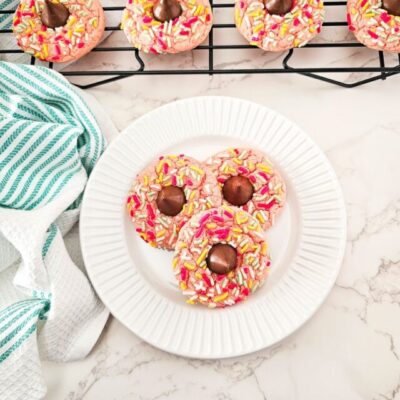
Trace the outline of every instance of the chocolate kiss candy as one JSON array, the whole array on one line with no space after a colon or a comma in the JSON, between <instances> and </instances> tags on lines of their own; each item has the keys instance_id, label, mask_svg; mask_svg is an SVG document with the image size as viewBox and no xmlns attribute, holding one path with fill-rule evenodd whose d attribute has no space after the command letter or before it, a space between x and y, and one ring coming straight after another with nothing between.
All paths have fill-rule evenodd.
<instances>
[{"instance_id":1,"label":"chocolate kiss candy","mask_svg":"<svg viewBox=\"0 0 400 400\"><path fill-rule=\"evenodd\" d=\"M227 179L224 184L222 190L224 198L231 204L235 206L241 206L246 204L253 196L254 188L252 184L249 179L243 176L237 175L239 176L233 176Z\"/></svg>"},{"instance_id":2,"label":"chocolate kiss candy","mask_svg":"<svg viewBox=\"0 0 400 400\"><path fill-rule=\"evenodd\" d=\"M382 8L386 10L389 14L397 16L400 16L400 0L383 0L382 4Z\"/></svg>"},{"instance_id":3,"label":"chocolate kiss candy","mask_svg":"<svg viewBox=\"0 0 400 400\"><path fill-rule=\"evenodd\" d=\"M174 0L159 0L154 3L153 10L153 14L155 19L161 22L165 22L168 21L173 20L178 17L182 14L182 9L178 1Z\"/></svg>"},{"instance_id":4,"label":"chocolate kiss candy","mask_svg":"<svg viewBox=\"0 0 400 400\"><path fill-rule=\"evenodd\" d=\"M237 254L236 249L231 246L227 244L217 244L212 246L208 253L206 261L208 268L213 272L219 274L225 274L231 271L236 268L237 264Z\"/></svg>"},{"instance_id":5,"label":"chocolate kiss candy","mask_svg":"<svg viewBox=\"0 0 400 400\"><path fill-rule=\"evenodd\" d=\"M292 0L265 0L265 6L269 14L278 15L283 15L287 13L291 10L293 2Z\"/></svg>"},{"instance_id":6,"label":"chocolate kiss candy","mask_svg":"<svg viewBox=\"0 0 400 400\"><path fill-rule=\"evenodd\" d=\"M156 201L157 206L160 212L168 216L175 216L180 213L186 201L185 195L183 189L179 187L175 186L167 186L162 188L158 194Z\"/></svg>"},{"instance_id":7,"label":"chocolate kiss candy","mask_svg":"<svg viewBox=\"0 0 400 400\"><path fill-rule=\"evenodd\" d=\"M49 0L45 0L43 9L41 15L41 20L45 26L53 29L57 27L64 26L69 18L70 14L67 8L63 4L59 3L54 3Z\"/></svg>"}]
</instances>

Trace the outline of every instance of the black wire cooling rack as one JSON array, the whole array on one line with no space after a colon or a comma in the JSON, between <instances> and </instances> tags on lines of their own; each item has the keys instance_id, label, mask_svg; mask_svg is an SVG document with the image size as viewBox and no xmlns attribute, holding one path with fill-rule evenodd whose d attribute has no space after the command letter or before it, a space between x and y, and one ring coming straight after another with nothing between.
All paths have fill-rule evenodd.
<instances>
[{"instance_id":1,"label":"black wire cooling rack","mask_svg":"<svg viewBox=\"0 0 400 400\"><path fill-rule=\"evenodd\" d=\"M142 53L128 45L122 46L98 46L91 51L96 52L112 52L116 55L121 52L130 52L134 54L138 67L131 70L104 70L104 69L61 71L64 76L71 77L90 77L96 81L86 84L75 84L84 89L90 88L132 76L143 75L200 75L205 74L209 75L222 74L269 74L296 73L347 88L359 86L377 80L383 80L400 72L400 54L395 57L395 65L388 67L385 58L387 54L369 49L376 58L376 66L363 66L329 67L316 66L304 68L296 67L289 63L294 55L307 49L329 49L336 52L340 48L350 48L365 47L360 43L353 41L320 41L312 42L301 48L294 49L282 54L280 67L224 68L215 63L215 56L220 52L232 51L246 49L258 49L256 47L245 44L234 43L228 44L214 44L214 30L235 29L235 25L231 23L214 23L209 35L208 44L198 46L193 52L208 52L206 66L201 68L157 69L147 66ZM334 79L326 74L357 74L358 78L350 83L344 80ZM226 3L216 4L211 2L213 10L228 10L232 14L233 3ZM323 27L347 27L347 21L338 21L336 22L325 22ZM346 1L328 1L323 4L328 8L332 7L346 6ZM23 53L18 49L0 49L0 55ZM123 7L103 7L106 13L122 12ZM105 31L118 31L120 26L107 26ZM0 14L13 14L15 10L2 10ZM2 34L10 34L11 30L1 29L0 34L0 40ZM33 56L30 61L33 66L36 61ZM53 68L53 63L47 63L49 68Z\"/></svg>"}]
</instances>

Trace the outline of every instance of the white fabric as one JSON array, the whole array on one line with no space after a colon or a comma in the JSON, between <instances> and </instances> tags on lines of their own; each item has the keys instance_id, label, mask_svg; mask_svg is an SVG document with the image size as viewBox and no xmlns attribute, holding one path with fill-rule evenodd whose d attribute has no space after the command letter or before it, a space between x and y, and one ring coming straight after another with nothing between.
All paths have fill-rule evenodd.
<instances>
[{"instance_id":1,"label":"white fabric","mask_svg":"<svg viewBox=\"0 0 400 400\"><path fill-rule=\"evenodd\" d=\"M84 187L87 178L83 172L73 177L56 199L40 209L33 211L24 211L5 209L0 209L0 310L21 300L32 298L30 293L24 293L24 288L34 287L42 289L44 293L51 293L51 307L44 321L40 321L37 333L30 336L26 345L21 347L9 357L6 363L0 363L0 400L38 400L44 398L46 391L39 359L51 360L61 362L84 358L90 351L100 335L109 314L95 294L85 274L80 255L79 239L75 228L79 215L79 210L66 211L56 219L77 197ZM117 134L117 130L96 101L88 93L80 93L96 116L98 123L105 136L109 138ZM59 229L43 261L41 254L44 238L47 230L54 220ZM18 341L18 334L13 336L13 341Z\"/></svg>"}]
</instances>

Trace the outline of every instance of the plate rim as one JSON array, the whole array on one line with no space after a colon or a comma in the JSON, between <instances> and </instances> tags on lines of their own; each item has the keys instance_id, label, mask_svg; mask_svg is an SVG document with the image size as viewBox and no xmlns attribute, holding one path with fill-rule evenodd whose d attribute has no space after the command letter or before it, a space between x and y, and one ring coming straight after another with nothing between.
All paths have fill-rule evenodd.
<instances>
[{"instance_id":1,"label":"plate rim","mask_svg":"<svg viewBox=\"0 0 400 400\"><path fill-rule=\"evenodd\" d=\"M337 175L333 167L326 154L305 131L287 117L265 105L252 101L232 96L195 96L166 103L145 113L133 121L117 135L107 147L97 163L88 180L83 197L82 204L79 229L80 231L80 241L83 259L89 279L94 289L101 300L113 316L124 326L142 340L152 346L168 353L178 355L186 358L205 359L223 359L244 356L242 355L251 354L276 345L291 336L298 331L313 318L327 299L333 288L342 267L346 250L347 228L347 216L343 192ZM231 354L204 355L200 354L194 354L177 349L172 350L161 343L155 343L134 330L123 320L116 316L112 310L106 296L101 293L96 286L94 276L95 272L90 267L90 262L86 253L85 246L85 235L82 234L86 218L86 208L89 201L88 196L103 159L106 154L111 153L130 132L134 126L140 124L144 119L149 117L159 111L177 104L181 104L196 101L214 101L218 99L222 102L229 101L235 101L253 107L255 106L275 115L284 122L289 124L308 140L319 152L325 166L332 176L332 182L335 187L340 213L341 220L340 235L340 248L338 248L335 272L331 276L329 283L326 284L326 292L320 297L319 301L314 303L313 309L294 329L290 330L280 337L268 344L261 344L250 350L245 349Z\"/></svg>"}]
</instances>

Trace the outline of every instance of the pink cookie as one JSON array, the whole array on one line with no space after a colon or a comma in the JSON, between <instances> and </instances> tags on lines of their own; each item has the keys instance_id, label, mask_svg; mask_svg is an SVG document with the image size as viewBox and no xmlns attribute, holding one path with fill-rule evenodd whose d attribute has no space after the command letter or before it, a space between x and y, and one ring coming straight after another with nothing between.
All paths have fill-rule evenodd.
<instances>
[{"instance_id":1,"label":"pink cookie","mask_svg":"<svg viewBox=\"0 0 400 400\"><path fill-rule=\"evenodd\" d=\"M279 172L275 169L273 165L262 153L252 149L232 148L216 154L207 160L206 164L216 176L219 186L223 194L223 203L240 207L255 217L261 224L264 230L270 228L274 223L276 216L279 215L285 203L286 197L286 186Z\"/></svg>"},{"instance_id":2,"label":"pink cookie","mask_svg":"<svg viewBox=\"0 0 400 400\"><path fill-rule=\"evenodd\" d=\"M104 13L99 0L21 0L20 4L14 16L13 23L13 31L16 36L18 44L23 50L41 60L60 63L76 60L84 55L94 48L101 38L104 31L105 23Z\"/></svg>"},{"instance_id":3,"label":"pink cookie","mask_svg":"<svg viewBox=\"0 0 400 400\"><path fill-rule=\"evenodd\" d=\"M147 53L151 52L155 54L174 53L190 50L198 46L205 40L209 33L212 25L212 14L210 5L208 0L176 0L175 7L180 7L181 14L173 19L162 21L155 19L154 10L155 5L160 6L153 0L128 0L127 5L123 13L121 27L124 31L130 43L135 47Z\"/></svg>"},{"instance_id":4,"label":"pink cookie","mask_svg":"<svg viewBox=\"0 0 400 400\"><path fill-rule=\"evenodd\" d=\"M284 14L274 14L272 8L268 11L264 2L259 0L236 0L235 5L235 22L238 29L243 36L252 44L268 51L284 51L293 48L303 46L317 35L321 29L324 17L324 10L322 0L295 0L289 2ZM283 4L283 0L282 3L275 1L276 4Z\"/></svg>"},{"instance_id":5,"label":"pink cookie","mask_svg":"<svg viewBox=\"0 0 400 400\"><path fill-rule=\"evenodd\" d=\"M169 250L173 250L177 240L179 232L185 223L196 213L221 205L222 199L216 180L213 174L199 162L189 157L182 155L169 155L160 157L139 174L134 182L127 201L128 212L141 238L153 246Z\"/></svg>"},{"instance_id":6,"label":"pink cookie","mask_svg":"<svg viewBox=\"0 0 400 400\"><path fill-rule=\"evenodd\" d=\"M349 28L360 42L366 46L373 49L399 53L400 51L400 16L391 14L391 12L383 8L384 4L379 0L348 0L348 14L347 16ZM400 9L399 5L396 6Z\"/></svg>"},{"instance_id":7,"label":"pink cookie","mask_svg":"<svg viewBox=\"0 0 400 400\"><path fill-rule=\"evenodd\" d=\"M173 261L173 268L181 290L185 296L190 298L186 301L190 304L200 303L211 308L231 306L245 299L262 285L267 275L270 263L267 244L263 237L261 227L257 220L247 213L235 207L222 206L196 215L186 224L180 232Z\"/></svg>"}]
</instances>

